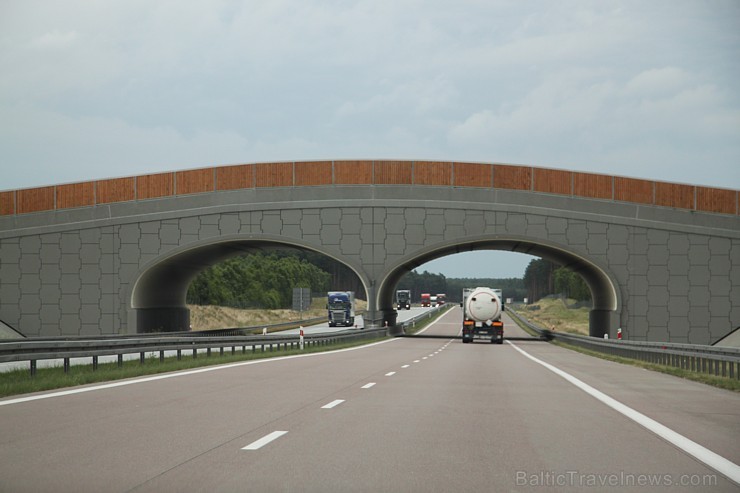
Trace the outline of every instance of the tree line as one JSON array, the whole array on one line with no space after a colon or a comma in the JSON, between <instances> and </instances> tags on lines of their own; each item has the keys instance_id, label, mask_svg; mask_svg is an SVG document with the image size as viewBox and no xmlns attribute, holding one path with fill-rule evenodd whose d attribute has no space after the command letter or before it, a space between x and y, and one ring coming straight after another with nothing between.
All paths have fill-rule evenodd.
<instances>
[{"instance_id":1,"label":"tree line","mask_svg":"<svg viewBox=\"0 0 740 493\"><path fill-rule=\"evenodd\" d=\"M263 308L267 309L288 308L292 306L293 287L310 288L312 292L324 291L328 290L331 280L330 274L305 260L294 256L282 255L276 252L267 254L258 253L232 258L204 270L191 282L187 294L187 304L227 306L237 308Z\"/></svg>"},{"instance_id":2,"label":"tree line","mask_svg":"<svg viewBox=\"0 0 740 493\"><path fill-rule=\"evenodd\" d=\"M559 266L545 259L535 259L530 262L525 271L523 280L529 300L533 302L538 300L545 296L553 294L561 294L568 298L574 299L578 301L591 301L591 293L589 287L580 275L567 268Z\"/></svg>"},{"instance_id":3,"label":"tree line","mask_svg":"<svg viewBox=\"0 0 740 493\"><path fill-rule=\"evenodd\" d=\"M434 295L441 293L445 293L448 300L452 302L462 302L462 289L481 286L502 289L504 298L511 298L519 300L526 296L526 290L523 280L519 278L506 278L502 279L492 278L448 278L441 274L437 274L426 271L420 273L413 270L401 279L396 290L407 289L412 291L412 301L419 302L421 293L427 293Z\"/></svg>"},{"instance_id":4,"label":"tree line","mask_svg":"<svg viewBox=\"0 0 740 493\"><path fill-rule=\"evenodd\" d=\"M364 288L359 278L350 268L331 258L315 252L285 249L278 249L273 251L257 252L227 260L204 270L192 281L187 294L187 304L228 306L238 308L261 308L270 309L291 307L293 287L309 288L314 293L325 293L329 291L354 291L359 299L366 299ZM463 288L483 286L502 289L504 297L519 300L527 297L532 303L549 294L562 293L567 297L582 301L591 299L590 290L579 274L542 259L535 259L527 266L523 278L447 278L444 274L412 271L401 279L396 289L409 289L412 293L412 302L418 302L422 293L438 294L445 293L450 302L460 302Z\"/></svg>"}]
</instances>

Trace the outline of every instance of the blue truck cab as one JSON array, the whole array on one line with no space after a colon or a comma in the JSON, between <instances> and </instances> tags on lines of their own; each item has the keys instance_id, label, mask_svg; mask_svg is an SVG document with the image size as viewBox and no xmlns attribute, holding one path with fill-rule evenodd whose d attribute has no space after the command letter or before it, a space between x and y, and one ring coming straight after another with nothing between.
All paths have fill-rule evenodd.
<instances>
[{"instance_id":1,"label":"blue truck cab","mask_svg":"<svg viewBox=\"0 0 740 493\"><path fill-rule=\"evenodd\" d=\"M341 325L349 327L354 325L355 319L355 301L354 292L350 291L344 291L342 292L328 292L328 301L327 305L329 326L334 327Z\"/></svg>"}]
</instances>

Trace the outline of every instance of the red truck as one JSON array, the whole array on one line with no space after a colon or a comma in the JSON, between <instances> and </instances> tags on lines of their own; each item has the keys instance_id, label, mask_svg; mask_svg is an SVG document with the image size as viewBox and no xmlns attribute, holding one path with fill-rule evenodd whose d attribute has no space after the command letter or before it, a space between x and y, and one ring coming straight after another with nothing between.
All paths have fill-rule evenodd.
<instances>
[{"instance_id":1,"label":"red truck","mask_svg":"<svg viewBox=\"0 0 740 493\"><path fill-rule=\"evenodd\" d=\"M431 295L428 293L422 293L421 296L421 306L424 307L430 307L431 305Z\"/></svg>"}]
</instances>

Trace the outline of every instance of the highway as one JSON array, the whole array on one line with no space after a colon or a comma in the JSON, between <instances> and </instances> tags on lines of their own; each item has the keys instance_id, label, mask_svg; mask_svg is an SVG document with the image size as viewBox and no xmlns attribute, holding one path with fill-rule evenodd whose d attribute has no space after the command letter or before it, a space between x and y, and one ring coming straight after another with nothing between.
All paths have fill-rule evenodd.
<instances>
[{"instance_id":1,"label":"highway","mask_svg":"<svg viewBox=\"0 0 740 493\"><path fill-rule=\"evenodd\" d=\"M329 327L328 322L329 321L318 324L304 327L304 334L311 334L326 333L343 331L354 327L345 327L341 326L337 327ZM421 314L430 310L430 308L413 307L409 310L398 310L397 322L402 322ZM358 328L364 328L364 321L362 315L360 315L355 318L355 326ZM298 334L301 329L291 329L284 331L280 331L280 334Z\"/></svg>"},{"instance_id":2,"label":"highway","mask_svg":"<svg viewBox=\"0 0 740 493\"><path fill-rule=\"evenodd\" d=\"M329 327L328 322L321 323L309 326L303 328L305 335L337 332L354 329L360 330L364 328L364 321L362 315L356 317L356 324L352 327ZM430 308L412 307L411 310L398 311L398 321L402 322L431 310ZM18 370L27 370L29 365L28 361L20 361L16 362L6 362L0 363L0 373ZM63 366L63 359L47 359L37 361L37 368L50 368ZM91 365L91 357L85 357L83 358L70 358L70 365ZM112 355L110 356L99 356L99 364L110 363L115 363L117 360L117 356ZM301 328L296 328L273 333L279 335L299 335ZM123 354L123 359L127 361L134 361L139 359L139 353ZM159 352L147 352L145 357L158 358ZM175 357L178 353L175 351L165 351L165 357ZM207 350L203 349L197 352L205 354Z\"/></svg>"},{"instance_id":3,"label":"highway","mask_svg":"<svg viewBox=\"0 0 740 493\"><path fill-rule=\"evenodd\" d=\"M731 392L661 374L594 358L542 342L513 341L501 345L453 340L461 325L457 306L423 333L445 338L399 338L347 350L219 366L109 384L0 400L0 491L20 492L303 491L311 492L588 491L738 491L740 474L740 396ZM585 390L601 391L625 407L619 412ZM664 426L659 435L638 422L641 415ZM507 317L506 336L525 336ZM584 384L581 388L553 370L561 371ZM686 439L676 446L671 433Z\"/></svg>"}]
</instances>

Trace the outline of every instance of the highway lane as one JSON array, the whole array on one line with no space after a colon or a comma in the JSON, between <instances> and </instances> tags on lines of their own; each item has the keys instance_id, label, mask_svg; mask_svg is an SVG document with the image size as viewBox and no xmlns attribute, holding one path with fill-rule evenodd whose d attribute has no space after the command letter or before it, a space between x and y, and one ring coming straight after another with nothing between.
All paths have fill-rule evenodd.
<instances>
[{"instance_id":1,"label":"highway lane","mask_svg":"<svg viewBox=\"0 0 740 493\"><path fill-rule=\"evenodd\" d=\"M405 338L354 350L176 374L168 378L33 401L0 400L0 476L4 491L485 491L536 490L549 481L556 483L549 491L593 491L589 480L627 482L627 490L681 489L636 486L641 474L654 474L653 480L716 480L716 485L695 490L737 491L737 487L715 471L518 352L512 345L463 344L458 340ZM634 368L603 361L540 342L514 342L516 346L563 369L734 462L739 462L740 397L733 393ZM454 336L459 330L460 314L457 308L424 333ZM242 450L277 431L287 432L256 450ZM517 332L507 323L506 334Z\"/></svg>"},{"instance_id":2,"label":"highway lane","mask_svg":"<svg viewBox=\"0 0 740 493\"><path fill-rule=\"evenodd\" d=\"M304 335L312 334L338 332L353 328L364 329L364 321L362 315L358 315L355 320L355 326L351 327L329 327L328 321L313 325L304 327ZM413 307L409 310L398 310L397 322L402 322L429 311L432 308L424 307ZM291 330L281 331L280 334L298 334L301 329L289 329Z\"/></svg>"},{"instance_id":3,"label":"highway lane","mask_svg":"<svg viewBox=\"0 0 740 493\"><path fill-rule=\"evenodd\" d=\"M305 335L337 332L355 328L355 327L329 327L327 322L304 327L303 329ZM402 322L421 314L428 312L431 308L412 307L411 310L403 310L398 312L398 321ZM18 370L28 370L29 365L28 361L21 361L17 362L8 362L0 363L0 373ZM63 359L53 359L51 360L41 360L37 361L37 368L50 368L63 366ZM73 358L69 361L71 365L91 365L91 358L87 357L85 358ZM99 364L110 363L115 363L117 360L117 356L99 356ZM273 333L280 335L298 335L301 329L297 328ZM138 353L126 354L122 357L126 361L136 361L140 358ZM360 330L364 328L364 321L361 315L356 318L356 328ZM145 357L154 358L159 358L159 352L147 352ZM177 355L177 351L165 351L165 357L173 357ZM207 350L203 349L198 351L201 354L205 354ZM251 345L246 347L250 349Z\"/></svg>"}]
</instances>

